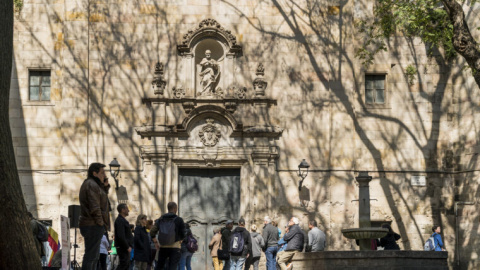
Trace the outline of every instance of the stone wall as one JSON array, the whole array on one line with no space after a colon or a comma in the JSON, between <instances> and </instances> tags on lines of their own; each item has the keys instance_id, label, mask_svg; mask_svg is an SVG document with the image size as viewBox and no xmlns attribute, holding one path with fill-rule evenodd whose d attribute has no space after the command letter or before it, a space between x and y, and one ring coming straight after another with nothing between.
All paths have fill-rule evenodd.
<instances>
[{"instance_id":1,"label":"stone wall","mask_svg":"<svg viewBox=\"0 0 480 270\"><path fill-rule=\"evenodd\" d=\"M230 31L244 51L234 66L236 83L246 87L248 95L253 95L253 82L258 63L265 65L266 98L277 101L267 112L247 106L235 112L244 126L266 123L284 130L278 138L242 138L234 141L246 151L242 171L247 180L243 189L248 196L242 207L248 223L260 224L265 213L275 218L282 229L291 215L300 216L305 230L308 219L315 218L328 235L328 250L354 250L355 244L341 235L340 229L358 226L357 188L354 178L358 171L368 170L374 178L370 185L372 221L390 221L394 230L402 235L400 246L407 250L420 250L431 232L432 223L441 224L451 266L460 259L462 268L474 269L477 265L479 217L474 207L455 202L478 202L478 139L479 89L467 71L461 70L466 61L460 58L447 61L440 51L429 57L419 39L408 40L401 36L389 39L388 51L378 54L372 66L366 69L354 55L363 40L353 25L355 20L371 14L373 1L348 1L339 5L324 1L253 1L205 1L201 0L127 1L104 2L59 0L51 2L25 0L23 9L16 15L14 35L14 66L10 99L10 121L18 169L28 209L41 219L52 219L55 230L59 231L59 215L66 215L68 205L78 203L78 191L89 163L96 161L109 163L115 156L122 166L119 191L112 190L109 196L115 206L119 201L126 201L131 208L130 223L142 212L155 219L164 211L167 201L176 199L176 162L167 150L165 158L146 159L141 147L176 147L180 149L197 146L198 141L163 137L141 138L134 128L158 123L175 126L187 115L180 104L147 107L141 99L154 96L151 86L155 63L161 62L165 64L166 98L173 98L173 87L178 87L185 78L185 67L177 48L188 31L196 28L203 19L211 18ZM30 101L28 95L28 70L51 69L51 100L46 102ZM387 74L386 105L378 107L365 105L364 74ZM279 149L274 158L267 157L267 168L258 167L265 157L248 152L253 146ZM298 165L304 157L310 164L310 172L299 191ZM466 6L468 22L476 27L480 24L478 3L471 7ZM405 68L413 64L418 71L411 85L406 78ZM411 176L426 175L426 186L411 185ZM204 160L196 160L190 167L205 167ZM311 17L304 10L312 10Z\"/></svg>"},{"instance_id":2,"label":"stone wall","mask_svg":"<svg viewBox=\"0 0 480 270\"><path fill-rule=\"evenodd\" d=\"M293 269L331 270L340 269L373 269L416 270L430 270L449 269L447 260L449 255L445 252L402 251L325 251L327 252L305 253L297 253L292 260L294 264Z\"/></svg>"}]
</instances>

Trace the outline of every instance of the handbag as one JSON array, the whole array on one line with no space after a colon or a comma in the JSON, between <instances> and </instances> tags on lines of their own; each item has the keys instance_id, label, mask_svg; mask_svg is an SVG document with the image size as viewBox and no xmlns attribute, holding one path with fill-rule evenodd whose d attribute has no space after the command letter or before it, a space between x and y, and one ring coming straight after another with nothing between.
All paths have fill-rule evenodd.
<instances>
[{"instance_id":1,"label":"handbag","mask_svg":"<svg viewBox=\"0 0 480 270\"><path fill-rule=\"evenodd\" d=\"M229 260L230 258L230 254L228 250L223 250L222 247L222 242L221 240L219 247L219 249L217 251L217 256L219 260Z\"/></svg>"}]
</instances>

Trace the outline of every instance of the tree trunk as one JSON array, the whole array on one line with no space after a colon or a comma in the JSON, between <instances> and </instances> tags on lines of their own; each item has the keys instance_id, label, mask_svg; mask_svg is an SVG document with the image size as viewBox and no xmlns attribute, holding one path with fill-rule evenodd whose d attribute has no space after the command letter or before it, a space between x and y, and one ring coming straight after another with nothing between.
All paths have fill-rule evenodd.
<instances>
[{"instance_id":1,"label":"tree trunk","mask_svg":"<svg viewBox=\"0 0 480 270\"><path fill-rule=\"evenodd\" d=\"M471 34L468 26L465 20L465 15L463 11L462 7L459 3L454 0L443 0L444 7L447 12L454 27L453 32L453 45L456 51L465 58L469 66L472 70L472 74L478 86L480 87L480 48L478 44Z\"/></svg>"},{"instance_id":2,"label":"tree trunk","mask_svg":"<svg viewBox=\"0 0 480 270\"><path fill-rule=\"evenodd\" d=\"M21 188L15 160L9 120L9 99L13 52L13 0L5 0L0 2L0 35L1 33L0 45L0 146L0 230L2 237L0 241L0 269L41 269L40 258L35 247L33 236L29 223L26 207Z\"/></svg>"}]
</instances>

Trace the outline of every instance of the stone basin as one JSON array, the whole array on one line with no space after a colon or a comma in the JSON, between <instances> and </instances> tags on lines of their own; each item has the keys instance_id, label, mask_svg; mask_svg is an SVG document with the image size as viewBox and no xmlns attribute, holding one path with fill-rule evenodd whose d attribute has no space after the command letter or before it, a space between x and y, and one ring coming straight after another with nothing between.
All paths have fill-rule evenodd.
<instances>
[{"instance_id":1,"label":"stone basin","mask_svg":"<svg viewBox=\"0 0 480 270\"><path fill-rule=\"evenodd\" d=\"M388 229L379 227L366 227L362 228L358 228L342 229L341 231L343 235L347 238L352 239L375 239L384 237L388 233Z\"/></svg>"}]
</instances>

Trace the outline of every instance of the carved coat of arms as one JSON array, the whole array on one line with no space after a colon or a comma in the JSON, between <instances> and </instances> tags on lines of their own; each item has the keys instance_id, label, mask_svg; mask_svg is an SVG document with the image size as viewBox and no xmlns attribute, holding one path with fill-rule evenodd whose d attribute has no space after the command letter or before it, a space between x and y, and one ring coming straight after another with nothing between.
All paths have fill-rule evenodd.
<instances>
[{"instance_id":1,"label":"carved coat of arms","mask_svg":"<svg viewBox=\"0 0 480 270\"><path fill-rule=\"evenodd\" d=\"M219 129L214 125L214 120L210 118L206 119L207 124L205 125L199 133L200 138L202 142L205 146L215 146L218 142L221 136L221 133Z\"/></svg>"}]
</instances>

